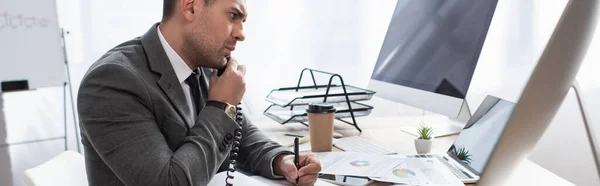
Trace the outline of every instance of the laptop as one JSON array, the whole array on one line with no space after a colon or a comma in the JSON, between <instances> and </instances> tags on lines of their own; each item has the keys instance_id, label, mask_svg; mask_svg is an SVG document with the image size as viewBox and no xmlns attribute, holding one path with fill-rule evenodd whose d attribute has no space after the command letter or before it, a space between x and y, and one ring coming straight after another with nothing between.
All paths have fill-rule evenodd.
<instances>
[{"instance_id":1,"label":"laptop","mask_svg":"<svg viewBox=\"0 0 600 186\"><path fill-rule=\"evenodd\" d=\"M405 155L409 158L414 158L433 159L433 161L439 161L444 165L460 179L464 183L474 183L478 181L492 153L494 148L506 126L510 115L515 106L514 103L498 98L491 96L487 96L461 131L453 144L445 154L433 154Z\"/></svg>"}]
</instances>

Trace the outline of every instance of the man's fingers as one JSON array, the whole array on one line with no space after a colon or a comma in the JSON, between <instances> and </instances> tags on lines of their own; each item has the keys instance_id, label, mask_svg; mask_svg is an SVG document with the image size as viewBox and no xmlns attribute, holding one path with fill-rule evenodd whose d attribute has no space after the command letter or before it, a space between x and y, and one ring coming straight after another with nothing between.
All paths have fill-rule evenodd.
<instances>
[{"instance_id":1,"label":"man's fingers","mask_svg":"<svg viewBox=\"0 0 600 186\"><path fill-rule=\"evenodd\" d=\"M238 66L239 64L235 58L231 57L230 61L228 63L228 68L231 68L232 71L235 70L239 69L238 68Z\"/></svg>"},{"instance_id":2,"label":"man's fingers","mask_svg":"<svg viewBox=\"0 0 600 186\"><path fill-rule=\"evenodd\" d=\"M298 176L298 171L295 166L293 162L288 160L283 162L282 169L287 180L292 183L295 183L296 179Z\"/></svg>"},{"instance_id":3,"label":"man's fingers","mask_svg":"<svg viewBox=\"0 0 600 186\"><path fill-rule=\"evenodd\" d=\"M300 163L302 167L298 170L296 170L293 159L287 159L283 161L281 166L285 176L288 181L292 183L296 183L296 178L299 177L298 184L303 186L306 185L312 185L317 181L318 175L321 170L321 166L319 160L314 155L310 154L302 154Z\"/></svg>"},{"instance_id":4,"label":"man's fingers","mask_svg":"<svg viewBox=\"0 0 600 186\"><path fill-rule=\"evenodd\" d=\"M308 174L317 174L321 171L321 167L320 162L315 156L311 154L306 154L308 155L305 155L302 162L301 161L302 166L299 171L299 176L302 176Z\"/></svg>"},{"instance_id":5,"label":"man's fingers","mask_svg":"<svg viewBox=\"0 0 600 186\"><path fill-rule=\"evenodd\" d=\"M298 184L302 186L311 186L315 183L318 178L318 174L312 174L308 175L300 176Z\"/></svg>"},{"instance_id":6,"label":"man's fingers","mask_svg":"<svg viewBox=\"0 0 600 186\"><path fill-rule=\"evenodd\" d=\"M241 72L244 77L246 73L246 69L245 65L239 65L237 69L237 70Z\"/></svg>"},{"instance_id":7,"label":"man's fingers","mask_svg":"<svg viewBox=\"0 0 600 186\"><path fill-rule=\"evenodd\" d=\"M302 166L298 172L298 175L301 177L305 175L314 174L318 174L321 170L321 168L319 164L311 163L307 165L303 167Z\"/></svg>"},{"instance_id":8,"label":"man's fingers","mask_svg":"<svg viewBox=\"0 0 600 186\"><path fill-rule=\"evenodd\" d=\"M306 165L310 163L317 163L321 164L320 163L318 159L314 154L310 153L306 154L304 154L300 155L300 159L301 159L300 165L302 166Z\"/></svg>"}]
</instances>

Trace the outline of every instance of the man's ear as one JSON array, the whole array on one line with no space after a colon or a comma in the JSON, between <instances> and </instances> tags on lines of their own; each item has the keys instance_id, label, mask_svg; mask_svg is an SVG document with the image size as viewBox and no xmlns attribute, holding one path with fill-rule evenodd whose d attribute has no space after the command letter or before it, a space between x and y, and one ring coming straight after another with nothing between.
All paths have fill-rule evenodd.
<instances>
[{"instance_id":1,"label":"man's ear","mask_svg":"<svg viewBox=\"0 0 600 186\"><path fill-rule=\"evenodd\" d=\"M196 4L201 2L201 0L180 0L180 9L182 13L184 18L189 21L190 21L194 20L195 16L194 15L197 11L196 6L197 8Z\"/></svg>"}]
</instances>

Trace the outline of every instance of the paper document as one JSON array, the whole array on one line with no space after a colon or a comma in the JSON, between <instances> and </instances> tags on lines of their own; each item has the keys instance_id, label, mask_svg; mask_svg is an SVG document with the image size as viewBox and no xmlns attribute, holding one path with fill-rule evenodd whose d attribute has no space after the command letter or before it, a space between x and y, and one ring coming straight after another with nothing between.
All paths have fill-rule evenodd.
<instances>
[{"instance_id":1,"label":"paper document","mask_svg":"<svg viewBox=\"0 0 600 186\"><path fill-rule=\"evenodd\" d=\"M387 171L402 163L406 159L398 156L384 156L378 155L347 152L324 152L320 153L314 153L318 158L321 163L322 167L321 173L335 175L358 176L362 177L373 176L381 176Z\"/></svg>"},{"instance_id":2,"label":"paper document","mask_svg":"<svg viewBox=\"0 0 600 186\"><path fill-rule=\"evenodd\" d=\"M268 186L268 185L261 182L246 175L239 172L235 172L234 174L233 185L241 185L262 186ZM217 173L211 180L207 185L208 186L223 186L226 184L225 180L227 175L226 171L222 171L224 172Z\"/></svg>"},{"instance_id":3,"label":"paper document","mask_svg":"<svg viewBox=\"0 0 600 186\"><path fill-rule=\"evenodd\" d=\"M288 182L290 181L284 180L276 180L270 179L260 176L252 176L251 178L261 182L268 185L288 186L294 186L295 184ZM320 179L319 179L315 182L314 186L336 186L332 184L327 182Z\"/></svg>"},{"instance_id":4,"label":"paper document","mask_svg":"<svg viewBox=\"0 0 600 186\"><path fill-rule=\"evenodd\" d=\"M235 172L234 174L235 178L233 180L233 185L240 186L271 186L275 185L280 186L292 186L296 184L291 183L286 180L274 180L270 179L260 176L249 176L243 172ZM213 177L207 186L225 186L225 179L228 173L224 172L220 172ZM335 186L335 185L319 179L315 182L314 186Z\"/></svg>"},{"instance_id":5,"label":"paper document","mask_svg":"<svg viewBox=\"0 0 600 186\"><path fill-rule=\"evenodd\" d=\"M438 161L430 159L405 158L407 159L393 168L386 171L382 176L376 177L370 177L371 179L379 181L405 184L412 185L448 186L464 185L454 174Z\"/></svg>"},{"instance_id":6,"label":"paper document","mask_svg":"<svg viewBox=\"0 0 600 186\"><path fill-rule=\"evenodd\" d=\"M315 153L322 165L322 174L340 175L366 177L378 181L411 185L449 186L464 185L450 170L439 161L432 159L408 158L404 156L382 155L378 155L348 152L325 152L321 153Z\"/></svg>"}]
</instances>

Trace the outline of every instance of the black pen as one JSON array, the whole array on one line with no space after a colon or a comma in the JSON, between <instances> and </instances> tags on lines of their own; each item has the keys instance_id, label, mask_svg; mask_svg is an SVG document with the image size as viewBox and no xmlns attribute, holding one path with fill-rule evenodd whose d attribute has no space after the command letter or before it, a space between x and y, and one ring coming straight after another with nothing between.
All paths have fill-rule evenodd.
<instances>
[{"instance_id":1,"label":"black pen","mask_svg":"<svg viewBox=\"0 0 600 186\"><path fill-rule=\"evenodd\" d=\"M298 171L300 167L299 166L299 141L298 137L295 137L294 142L294 148L295 160L294 162L297 169ZM296 184L298 184L299 179L299 175L296 180Z\"/></svg>"}]
</instances>

